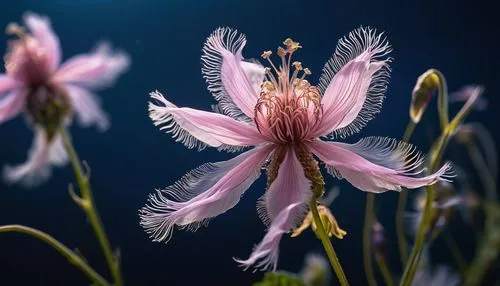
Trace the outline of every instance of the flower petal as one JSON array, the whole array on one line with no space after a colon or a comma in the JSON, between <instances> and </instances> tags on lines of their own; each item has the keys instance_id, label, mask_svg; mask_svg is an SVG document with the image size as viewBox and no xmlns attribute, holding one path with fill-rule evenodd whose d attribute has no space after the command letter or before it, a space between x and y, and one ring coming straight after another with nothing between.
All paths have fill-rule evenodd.
<instances>
[{"instance_id":1,"label":"flower petal","mask_svg":"<svg viewBox=\"0 0 500 286\"><path fill-rule=\"evenodd\" d=\"M260 203L259 210L261 217L265 214L264 220L270 220L271 224L269 230L260 244L255 248L250 256L247 260L235 260L239 263L247 269L247 268L256 263L256 267L265 270L269 268L276 269L278 259L279 243L282 235L301 224L308 210L307 203L311 200L312 194L311 187L311 183L305 176L304 170L295 153L294 148L289 148L278 170L278 175L267 191Z\"/></svg>"},{"instance_id":2,"label":"flower petal","mask_svg":"<svg viewBox=\"0 0 500 286\"><path fill-rule=\"evenodd\" d=\"M9 183L14 183L19 182L26 187L33 187L47 180L51 175L51 169L52 165L61 166L67 163L68 159L60 136L58 133L49 144L47 141L46 134L41 127L35 130L35 136L33 144L28 154L28 159L26 162L16 166L4 166L4 179Z\"/></svg>"},{"instance_id":3,"label":"flower petal","mask_svg":"<svg viewBox=\"0 0 500 286\"><path fill-rule=\"evenodd\" d=\"M110 125L108 115L102 110L99 98L86 89L77 86L71 85L66 85L65 87L72 102L71 106L75 111L79 122L81 126L86 127L90 126L95 124L99 130L104 131L108 129Z\"/></svg>"},{"instance_id":4,"label":"flower petal","mask_svg":"<svg viewBox=\"0 0 500 286\"><path fill-rule=\"evenodd\" d=\"M15 80L8 76L3 74L0 74L0 98L5 94L10 91L19 86L19 83Z\"/></svg>"},{"instance_id":5,"label":"flower petal","mask_svg":"<svg viewBox=\"0 0 500 286\"><path fill-rule=\"evenodd\" d=\"M318 86L323 94L322 102L323 108L323 115L322 120L314 134L316 136L325 136L332 132L336 135L343 137L359 131L370 120L379 112L382 104L387 86L389 74L388 64L391 60L387 58L380 60L378 59L384 57L392 50L383 35L369 28L358 28L339 41L337 48L332 58L326 63Z\"/></svg>"},{"instance_id":6,"label":"flower petal","mask_svg":"<svg viewBox=\"0 0 500 286\"><path fill-rule=\"evenodd\" d=\"M174 225L189 229L194 231L200 226L207 223L209 219L221 214L235 206L243 194L260 175L262 166L272 150L271 146L261 146L246 152L230 160L221 162L205 164L188 173L173 185L168 187L164 190L159 190L150 196L147 204L140 212L141 224L154 241L168 241L171 237Z\"/></svg>"},{"instance_id":7,"label":"flower petal","mask_svg":"<svg viewBox=\"0 0 500 286\"><path fill-rule=\"evenodd\" d=\"M208 84L208 88L219 102L220 109L227 115L239 120L247 120L254 117L254 108L257 102L259 95L260 85L263 81L264 77L264 67L259 64L243 61L242 51L246 43L245 36L229 28L217 28L210 36L205 43L201 60L202 62L202 73Z\"/></svg>"},{"instance_id":8,"label":"flower petal","mask_svg":"<svg viewBox=\"0 0 500 286\"><path fill-rule=\"evenodd\" d=\"M172 134L176 141L181 142L189 148L197 147L201 150L208 145L213 147L228 148L246 146L254 146L266 142L266 140L258 131L254 125L236 120L221 114L188 108L179 108L164 98L162 94L158 92L150 93L152 99L156 100L158 104L151 102L149 104L150 117L156 126L161 126L160 129Z\"/></svg>"},{"instance_id":9,"label":"flower petal","mask_svg":"<svg viewBox=\"0 0 500 286\"><path fill-rule=\"evenodd\" d=\"M48 70L51 73L55 72L60 63L61 57L61 52L59 40L57 36L52 29L50 21L47 17L43 17L33 13L27 13L24 17L24 21L26 25L29 29L31 33L35 38L43 49L45 56L47 60Z\"/></svg>"},{"instance_id":10,"label":"flower petal","mask_svg":"<svg viewBox=\"0 0 500 286\"><path fill-rule=\"evenodd\" d=\"M0 99L0 124L14 117L19 114L22 110L24 106L26 97L26 93L21 89L15 89L5 96Z\"/></svg>"},{"instance_id":11,"label":"flower petal","mask_svg":"<svg viewBox=\"0 0 500 286\"><path fill-rule=\"evenodd\" d=\"M109 44L101 43L92 53L86 54L78 55L71 58L63 64L54 76L54 80L60 82L79 86L91 89L101 88L111 85L115 81L118 76L126 71L130 64L130 60L127 54L123 52L113 52Z\"/></svg>"},{"instance_id":12,"label":"flower petal","mask_svg":"<svg viewBox=\"0 0 500 286\"><path fill-rule=\"evenodd\" d=\"M466 102L468 101L474 96L478 93L478 88L482 88L480 86L470 85L463 87L459 90L450 94L449 98L449 102L451 103L462 102ZM486 110L489 104L488 101L485 97L486 96L481 96L479 97L473 101L473 106L471 107L477 111L481 111Z\"/></svg>"},{"instance_id":13,"label":"flower petal","mask_svg":"<svg viewBox=\"0 0 500 286\"><path fill-rule=\"evenodd\" d=\"M305 176L304 170L296 155L295 151L292 147L288 147L284 158L278 169L278 176L277 176L259 202L258 209L258 213L266 224L273 221L277 217L279 213L289 205L293 203L301 202L305 204L303 212L300 212L297 216L305 215L307 208L307 204L312 196L311 183ZM299 225L302 221L303 217L299 217L298 221Z\"/></svg>"},{"instance_id":14,"label":"flower petal","mask_svg":"<svg viewBox=\"0 0 500 286\"><path fill-rule=\"evenodd\" d=\"M396 141L396 140L378 137L368 137L361 140L354 144L349 144L333 142L325 142L319 141L311 142L308 146L314 154L328 166L334 175L345 178L354 186L363 191L377 193L383 192L387 190L393 190L400 191L402 187L413 189L433 184L440 180L444 180L450 176L451 166L447 163L435 173L427 176L418 177L424 170L423 165L423 158L419 152L416 152L414 147L410 144Z\"/></svg>"},{"instance_id":15,"label":"flower petal","mask_svg":"<svg viewBox=\"0 0 500 286\"><path fill-rule=\"evenodd\" d=\"M280 212L270 226L268 231L261 242L254 248L249 258L245 260L237 259L234 260L247 270L250 266L254 265L264 271L268 269L275 271L277 267L277 263L279 254L279 245L282 235L288 232L295 226L296 220L295 213L302 211L302 203L296 203L288 206Z\"/></svg>"}]
</instances>

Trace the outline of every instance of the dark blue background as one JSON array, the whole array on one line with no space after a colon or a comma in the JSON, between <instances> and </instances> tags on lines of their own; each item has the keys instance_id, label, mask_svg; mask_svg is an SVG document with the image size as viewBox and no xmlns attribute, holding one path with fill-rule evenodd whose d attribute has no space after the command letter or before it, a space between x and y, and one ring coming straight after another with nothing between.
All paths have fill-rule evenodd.
<instances>
[{"instance_id":1,"label":"dark blue background","mask_svg":"<svg viewBox=\"0 0 500 286\"><path fill-rule=\"evenodd\" d=\"M481 121L492 131L497 131L499 102L498 9L493 1L302 1L234 1L73 0L3 1L0 10L0 27L19 20L24 10L49 15L61 42L64 58L87 51L100 39L109 40L129 53L132 59L132 69L120 79L115 87L99 93L112 119L112 128L102 135L92 129L71 128L75 144L82 159L87 160L92 168L92 183L97 203L112 244L122 250L123 271L128 285L248 285L261 277L262 273L242 272L231 257L247 258L254 244L264 236L264 228L255 212L255 202L264 190L264 178L255 183L237 206L195 233L176 231L169 245L152 243L139 226L137 212L154 188L170 185L187 171L205 162L225 160L234 155L208 150L200 152L187 149L154 127L147 115L148 91L158 89L177 105L208 110L213 101L200 74L201 47L207 36L218 26L236 27L247 35L248 43L244 53L245 57L258 57L263 50L274 49L288 36L300 41L304 47L296 58L313 71L311 81L317 80L323 65L333 51L339 38L360 25L368 25L385 31L394 49L391 81L382 112L360 134L346 140L352 143L357 137L375 135L400 138L407 123L410 94L418 75L432 67L440 69L447 77L451 91L469 83L484 83L490 106L489 111L472 115L473 119ZM73 181L71 169L55 170L53 179L36 189L27 190L13 186L0 185L0 224L20 223L44 230L71 247L78 247L94 267L106 275L107 269L93 234L82 213L72 202L67 192L67 184ZM86 278L55 251L34 239L20 235L2 234L0 238L0 285L88 285ZM362 266L361 239L364 210L364 194L341 181L341 195L334 203L332 209L340 224L349 234L343 241L335 240L334 245L348 277L353 285L365 284ZM31 134L21 117L0 126L0 164L24 161L31 142ZM321 251L321 246L310 231L296 239L284 238L281 245L279 268L294 271L301 269L304 254L309 251ZM396 193L387 193L379 196L377 209L382 223L392 230ZM428 129L418 128L413 141L423 150L428 150L428 132L437 126L431 122ZM436 119L434 103L424 121L428 123ZM1 50L5 49L6 36L0 36ZM339 183L328 177L328 187ZM396 245L392 242L391 254L396 256ZM394 258L393 269L399 268Z\"/></svg>"}]
</instances>

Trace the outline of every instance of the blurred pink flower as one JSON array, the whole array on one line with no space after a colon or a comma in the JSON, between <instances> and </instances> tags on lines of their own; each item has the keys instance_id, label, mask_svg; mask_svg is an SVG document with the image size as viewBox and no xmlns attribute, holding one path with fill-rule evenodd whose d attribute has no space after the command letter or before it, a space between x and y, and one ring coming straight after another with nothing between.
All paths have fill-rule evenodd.
<instances>
[{"instance_id":1,"label":"blurred pink flower","mask_svg":"<svg viewBox=\"0 0 500 286\"><path fill-rule=\"evenodd\" d=\"M271 51L264 52L262 57L269 61L271 68L265 68L255 60L245 60L241 54L247 39L229 28L218 28L207 40L203 49L202 72L208 83L208 87L219 103L214 112L177 107L158 92L151 93L152 101L149 105L150 116L156 125L190 148L210 146L232 151L251 146L256 146L228 161L205 164L191 171L174 184L151 195L147 204L141 211L141 224L155 241L169 241L174 225L194 230L212 218L227 211L236 205L242 195L260 175L262 168L267 165L268 177L268 188L258 205L258 211L270 228L261 243L257 245L247 260L236 260L244 267L255 266L262 269L276 269L280 237L301 223L308 210L308 202L312 199L311 180L318 179L318 165L312 153L324 163L331 174L344 178L360 190L376 193L404 188L415 188L434 183L446 176L450 166L446 164L434 174L423 176L423 158L412 145L381 137L365 138L354 144L338 143L320 137L343 137L359 131L380 110L388 81L390 60L386 57L391 48L383 36L368 28L359 28L340 40L334 55L326 64L317 88L303 78L311 73L298 62L291 62L292 54L302 46L290 39L284 41L285 48L278 48L281 65L277 66L270 61Z\"/></svg>"},{"instance_id":2,"label":"blurred pink flower","mask_svg":"<svg viewBox=\"0 0 500 286\"><path fill-rule=\"evenodd\" d=\"M19 182L31 186L41 182L50 176L51 170L51 165L64 165L67 161L67 156L56 128L62 124L69 124L74 113L82 126L96 125L100 130L106 130L109 125L108 117L101 108L99 100L91 91L100 88L111 85L117 77L129 67L129 59L127 55L121 52L113 52L108 44L101 44L92 53L79 55L72 57L61 65L61 50L58 39L51 27L49 19L35 14L28 13L23 18L28 31L14 23L8 25L7 32L20 38L9 42L8 51L5 57L5 64L6 74L0 74L0 124L18 115L24 110L34 127L35 139L26 162L15 167L5 166L4 177L8 183ZM54 122L54 130L49 130L48 126Z\"/></svg>"}]
</instances>

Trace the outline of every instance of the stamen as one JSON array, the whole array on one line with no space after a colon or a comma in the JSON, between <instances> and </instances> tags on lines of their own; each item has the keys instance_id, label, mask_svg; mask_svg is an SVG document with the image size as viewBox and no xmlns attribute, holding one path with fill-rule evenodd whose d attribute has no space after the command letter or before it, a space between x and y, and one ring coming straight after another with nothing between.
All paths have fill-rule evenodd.
<instances>
[{"instance_id":1,"label":"stamen","mask_svg":"<svg viewBox=\"0 0 500 286\"><path fill-rule=\"evenodd\" d=\"M261 56L261 57L265 59L269 58L272 54L272 51L268 50L269 51L264 51Z\"/></svg>"},{"instance_id":2,"label":"stamen","mask_svg":"<svg viewBox=\"0 0 500 286\"><path fill-rule=\"evenodd\" d=\"M291 64L295 67L295 68L298 72L299 71L303 69L301 63L301 62L296 61Z\"/></svg>"},{"instance_id":3,"label":"stamen","mask_svg":"<svg viewBox=\"0 0 500 286\"><path fill-rule=\"evenodd\" d=\"M287 55L285 54L287 53L285 49L281 47L278 47L277 54L277 55L282 58Z\"/></svg>"},{"instance_id":4,"label":"stamen","mask_svg":"<svg viewBox=\"0 0 500 286\"><path fill-rule=\"evenodd\" d=\"M26 36L26 32L24 28L20 26L16 23L9 23L7 27L6 28L5 33L8 35L15 35L22 39L23 38Z\"/></svg>"},{"instance_id":5,"label":"stamen","mask_svg":"<svg viewBox=\"0 0 500 286\"><path fill-rule=\"evenodd\" d=\"M296 51L297 49L302 48L302 47L299 42L296 42L291 39L292 38L288 38L282 43L287 46L287 51L290 53L292 53Z\"/></svg>"},{"instance_id":6,"label":"stamen","mask_svg":"<svg viewBox=\"0 0 500 286\"><path fill-rule=\"evenodd\" d=\"M312 74L310 70L307 68L306 68L302 71L304 71L303 75L301 76L300 80L303 80L307 75L311 75Z\"/></svg>"},{"instance_id":7,"label":"stamen","mask_svg":"<svg viewBox=\"0 0 500 286\"><path fill-rule=\"evenodd\" d=\"M276 79L272 73L271 74L271 69L267 67L264 70L265 74L267 78L274 86L278 86L277 80Z\"/></svg>"}]
</instances>

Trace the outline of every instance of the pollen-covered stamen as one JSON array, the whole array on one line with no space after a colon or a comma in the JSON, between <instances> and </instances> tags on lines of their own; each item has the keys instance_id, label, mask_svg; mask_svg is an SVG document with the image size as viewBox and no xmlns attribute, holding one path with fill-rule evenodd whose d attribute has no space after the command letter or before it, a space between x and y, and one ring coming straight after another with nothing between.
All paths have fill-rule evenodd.
<instances>
[{"instance_id":1,"label":"pollen-covered stamen","mask_svg":"<svg viewBox=\"0 0 500 286\"><path fill-rule=\"evenodd\" d=\"M281 65L277 67L270 59L272 52L268 51L263 52L262 57L268 61L272 68L266 68L265 72L267 80L261 86L261 90L260 97L255 108L255 119L257 127L260 132L278 143L300 142L307 139L309 132L320 120L322 113L319 90L304 79L306 75L312 74L307 68L304 69L301 62L297 61L291 62L292 54L301 47L299 43L287 38L283 43L287 48L279 47L277 53L281 60ZM303 74L299 77L300 71Z\"/></svg>"},{"instance_id":2,"label":"pollen-covered stamen","mask_svg":"<svg viewBox=\"0 0 500 286\"><path fill-rule=\"evenodd\" d=\"M262 84L261 95L255 107L255 119L258 130L263 134L271 138L278 143L284 143L299 142L307 139L310 130L320 121L322 112L319 91L316 87L312 86L305 80L295 79L293 84L290 87L289 96L285 97L275 87L271 82L267 81Z\"/></svg>"}]
</instances>

